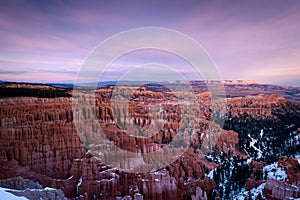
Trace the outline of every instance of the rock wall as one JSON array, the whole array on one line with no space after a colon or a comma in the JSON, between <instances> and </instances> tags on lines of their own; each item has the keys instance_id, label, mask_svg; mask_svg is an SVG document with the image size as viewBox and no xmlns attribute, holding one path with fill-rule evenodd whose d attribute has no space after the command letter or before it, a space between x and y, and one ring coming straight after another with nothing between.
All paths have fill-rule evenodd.
<instances>
[{"instance_id":1,"label":"rock wall","mask_svg":"<svg viewBox=\"0 0 300 200\"><path fill-rule=\"evenodd\" d=\"M264 193L266 199L278 200L285 199L296 199L300 198L300 191L299 187L296 187L287 183L271 179L268 179L265 186Z\"/></svg>"}]
</instances>

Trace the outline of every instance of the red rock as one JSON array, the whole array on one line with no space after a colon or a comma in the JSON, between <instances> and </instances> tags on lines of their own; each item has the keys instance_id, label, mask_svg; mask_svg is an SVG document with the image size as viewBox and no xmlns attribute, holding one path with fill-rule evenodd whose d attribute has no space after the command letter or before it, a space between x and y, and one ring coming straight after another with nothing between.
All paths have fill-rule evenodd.
<instances>
[{"instance_id":1,"label":"red rock","mask_svg":"<svg viewBox=\"0 0 300 200\"><path fill-rule=\"evenodd\" d=\"M183 123L187 116L182 113L177 99L169 93L152 92L142 88L135 89L132 93L130 88L125 86L117 89L123 90L130 98L129 105L125 105L121 102L114 108L110 97L114 91L112 87L103 88L96 91L95 108L85 107L74 108L74 117L72 111L71 98L14 98L0 99L0 135L0 154L1 170L0 177L4 178L19 175L36 180L45 186L62 188L66 195L71 198L83 199L102 198L110 199L122 196L131 199L174 199L187 198L193 195L193 199L206 199L217 184L204 176L219 165L200 157L214 148L216 152L223 152L234 155L239 155L235 148L238 143L238 134L233 131L225 131L209 120L211 116L210 107L210 94L204 94L198 95L198 100L202 102L201 109L192 109L193 114L199 111L197 115L200 119ZM182 156L163 169L147 173L128 173L114 169L106 165L108 160L120 159L119 167L135 167L145 163L157 162L166 160L166 154L157 154L156 156L128 157L128 152L145 154L158 151L172 141L179 132L183 134L185 142L191 140L192 146ZM233 99L229 101L234 116L245 111L251 114L265 113L270 115L270 104L265 102L276 103L283 100L276 96L266 96ZM293 173L294 162L287 161L288 164L281 162L280 165L284 166L292 182L298 180L291 177L300 173ZM99 126L106 136L116 147L112 147L102 143L99 134ZM251 168L255 174L259 173L264 164L252 161ZM141 132L143 128L151 129L146 138L134 137ZM161 112L151 116L152 105L160 105ZM99 144L96 148L87 153L85 146L91 143ZM250 100L254 102L252 107L244 109L242 105ZM94 112L97 116L99 124L89 121ZM97 151L102 153L99 159L93 157ZM77 125L78 133L73 122L74 118L79 121ZM195 131L193 137L190 138L191 128ZM117 147L126 150L125 152L116 151ZM250 181L248 189L252 187ZM78 101L84 102L79 97ZM252 185L258 185L255 181ZM254 174L249 176L255 178ZM208 128L212 132L207 132ZM204 147L209 147L206 151Z\"/></svg>"},{"instance_id":2,"label":"red rock","mask_svg":"<svg viewBox=\"0 0 300 200\"><path fill-rule=\"evenodd\" d=\"M281 157L278 162L278 167L282 167L286 171L288 178L287 176L286 182L290 184L297 183L300 185L300 173L299 164L297 160L284 156L285 157Z\"/></svg>"},{"instance_id":3,"label":"red rock","mask_svg":"<svg viewBox=\"0 0 300 200\"><path fill-rule=\"evenodd\" d=\"M268 179L265 186L264 193L266 199L281 199L296 198L300 198L300 191L299 186L295 186L287 183L271 179Z\"/></svg>"},{"instance_id":4,"label":"red rock","mask_svg":"<svg viewBox=\"0 0 300 200\"><path fill-rule=\"evenodd\" d=\"M202 191L200 187L197 187L196 190L196 194L194 195L192 195L192 200L207 200L207 196L205 191L204 193L203 189Z\"/></svg>"},{"instance_id":5,"label":"red rock","mask_svg":"<svg viewBox=\"0 0 300 200\"><path fill-rule=\"evenodd\" d=\"M257 187L263 183L265 181L261 180L256 181L252 179L251 179L250 178L246 184L246 190L248 191L252 190L252 189Z\"/></svg>"}]
</instances>

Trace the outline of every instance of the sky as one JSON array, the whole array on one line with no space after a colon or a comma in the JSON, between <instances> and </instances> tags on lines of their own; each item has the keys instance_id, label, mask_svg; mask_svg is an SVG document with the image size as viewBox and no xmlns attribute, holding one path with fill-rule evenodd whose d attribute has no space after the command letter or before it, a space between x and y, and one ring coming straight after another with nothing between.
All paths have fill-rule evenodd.
<instances>
[{"instance_id":1,"label":"sky","mask_svg":"<svg viewBox=\"0 0 300 200\"><path fill-rule=\"evenodd\" d=\"M221 78L225 80L234 80L238 79L255 80L261 83L296 86L300 86L300 0L264 0L238 1L234 0L214 1L108 1L27 1L0 1L0 80L34 82L50 82L73 83L88 56L97 46L110 37L121 32L136 28L149 27L160 27L178 31L190 37L203 47L215 64ZM167 69L173 68L181 75L188 79L201 79L201 75L196 74L192 67L177 56L163 51L147 49L121 56L106 71L101 80L117 80L127 75L134 67L147 66L137 71L136 76L144 77L143 73L153 76L160 75L162 79L171 79ZM167 66L158 74L159 66ZM150 63L159 63L151 69Z\"/></svg>"}]
</instances>

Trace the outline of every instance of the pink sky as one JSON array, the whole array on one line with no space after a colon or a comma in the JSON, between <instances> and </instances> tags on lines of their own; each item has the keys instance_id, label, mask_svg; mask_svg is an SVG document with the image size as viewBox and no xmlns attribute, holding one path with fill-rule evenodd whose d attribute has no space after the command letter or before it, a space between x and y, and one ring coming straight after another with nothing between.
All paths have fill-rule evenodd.
<instances>
[{"instance_id":1,"label":"pink sky","mask_svg":"<svg viewBox=\"0 0 300 200\"><path fill-rule=\"evenodd\" d=\"M300 11L300 2L296 0L284 1L273 0L265 1L255 1L162 1L124 1L117 3L110 3L106 1L91 1L87 3L83 1L1 1L0 9L0 80L39 82L66 82L71 83L75 80L82 63L93 48L112 35L128 29L153 26L174 29L190 36L205 48L216 64L222 79L253 79L263 83L300 86ZM130 66L143 64L143 62L161 62L173 66L184 74L190 74L189 78L199 78L192 75L192 71L176 58L158 52L154 53L147 51L118 60L108 73L107 79L118 79Z\"/></svg>"}]
</instances>

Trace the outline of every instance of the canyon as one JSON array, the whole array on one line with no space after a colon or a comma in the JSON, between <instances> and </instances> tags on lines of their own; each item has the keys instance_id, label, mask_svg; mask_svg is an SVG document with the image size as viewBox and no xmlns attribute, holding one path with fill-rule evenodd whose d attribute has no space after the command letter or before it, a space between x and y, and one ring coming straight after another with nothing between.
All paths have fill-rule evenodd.
<instances>
[{"instance_id":1,"label":"canyon","mask_svg":"<svg viewBox=\"0 0 300 200\"><path fill-rule=\"evenodd\" d=\"M219 105L211 100L212 94L204 87L195 83L191 86L196 89L194 96L184 90L182 84L176 85L176 96L166 86L156 85L131 86L127 85L101 87L92 92L88 87L77 90L40 85L3 84L0 88L7 95L0 97L0 179L5 180L19 176L38 183L43 186L60 189L68 199L224 199L233 198L245 189L245 197L250 197L253 189L264 186L264 190L260 195L267 199L299 198L300 168L298 158L300 146L300 106L297 102L297 88L282 88L267 92L253 92L264 87L253 82L241 84L224 82L227 95ZM282 169L286 174L285 180L276 180L269 177L267 167L275 162L278 169ZM22 93L17 93L25 88L30 89Z\"/></svg>"}]
</instances>

